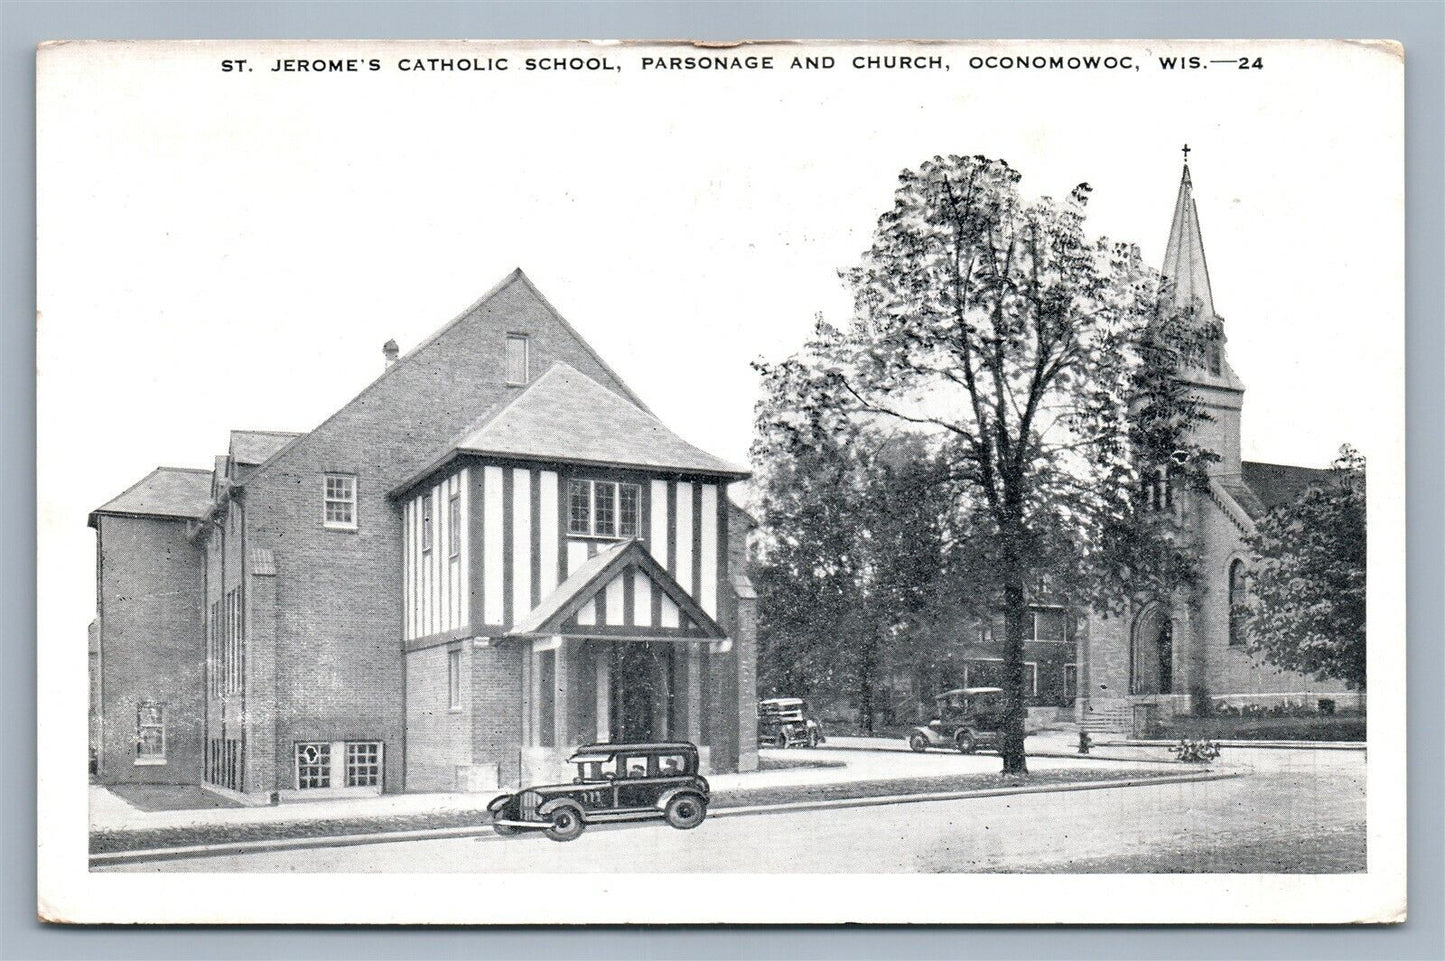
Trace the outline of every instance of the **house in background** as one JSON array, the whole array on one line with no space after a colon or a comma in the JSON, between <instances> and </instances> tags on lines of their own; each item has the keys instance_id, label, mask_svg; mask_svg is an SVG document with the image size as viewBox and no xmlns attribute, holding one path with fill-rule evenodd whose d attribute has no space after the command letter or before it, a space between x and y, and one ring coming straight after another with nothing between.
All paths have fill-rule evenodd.
<instances>
[{"instance_id":1,"label":"house in background","mask_svg":"<svg viewBox=\"0 0 1445 961\"><path fill-rule=\"evenodd\" d=\"M89 516L97 533L100 732L99 780L202 784L246 800L401 791L481 790L560 775L571 746L586 741L684 739L697 743L711 771L755 767L755 601L738 561L747 518L727 498L728 485L748 473L686 443L659 421L518 270L405 357L389 341L383 375L314 430L301 434L235 431L210 472L160 468Z\"/></svg>"}]
</instances>

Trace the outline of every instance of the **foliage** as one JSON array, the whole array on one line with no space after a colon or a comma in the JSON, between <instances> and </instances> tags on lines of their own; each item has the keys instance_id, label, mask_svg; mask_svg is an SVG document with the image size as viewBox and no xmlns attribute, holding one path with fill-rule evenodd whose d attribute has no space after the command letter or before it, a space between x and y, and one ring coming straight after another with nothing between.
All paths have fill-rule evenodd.
<instances>
[{"instance_id":1,"label":"foliage","mask_svg":"<svg viewBox=\"0 0 1445 961\"><path fill-rule=\"evenodd\" d=\"M1311 488L1296 502L1276 507L1261 519L1247 542L1258 559L1252 572L1250 596L1241 617L1241 627L1251 652L1283 669L1346 682L1351 689L1364 690L1366 685L1366 518L1364 458L1348 444L1342 447L1326 481Z\"/></svg>"},{"instance_id":2,"label":"foliage","mask_svg":"<svg viewBox=\"0 0 1445 961\"><path fill-rule=\"evenodd\" d=\"M1158 465L1172 463L1180 483L1199 483L1213 455L1189 443L1189 428L1204 414L1176 375L1180 365L1201 364L1218 331L1175 305L1174 296L1131 246L1085 236L1088 184L1081 184L1064 200L1025 201L1018 192L1019 173L1002 161L950 155L902 172L892 208L884 212L860 264L843 275L855 294L855 317L844 329L819 322L803 352L774 365L760 365L766 394L758 410L756 461L815 466L819 452L853 456L850 444L872 432L908 431L938 458L940 484L950 492L946 568L969 575L966 595L1004 619L1003 656L1008 702L1003 770L1024 771L1023 643L1030 595L1045 582L1068 585L1074 600L1108 611L1156 583L1172 586L1192 580L1192 560L1175 545L1170 514L1148 512L1138 494ZM866 612L854 609L854 623L869 639Z\"/></svg>"},{"instance_id":3,"label":"foliage","mask_svg":"<svg viewBox=\"0 0 1445 961\"><path fill-rule=\"evenodd\" d=\"M1208 739L1200 740L1181 739L1176 745L1172 745L1168 749L1179 761L1187 763L1205 764L1217 758L1220 753L1220 748L1216 743Z\"/></svg>"}]
</instances>

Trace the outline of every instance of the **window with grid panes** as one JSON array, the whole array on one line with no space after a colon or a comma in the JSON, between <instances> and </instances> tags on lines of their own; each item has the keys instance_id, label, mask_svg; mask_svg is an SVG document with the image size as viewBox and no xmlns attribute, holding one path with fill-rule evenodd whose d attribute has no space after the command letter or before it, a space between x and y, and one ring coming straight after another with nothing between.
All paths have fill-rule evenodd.
<instances>
[{"instance_id":1,"label":"window with grid panes","mask_svg":"<svg viewBox=\"0 0 1445 961\"><path fill-rule=\"evenodd\" d=\"M335 474L326 474L324 480L324 526L336 528L355 528L357 524L356 499L356 479L353 475Z\"/></svg>"},{"instance_id":2,"label":"window with grid panes","mask_svg":"<svg viewBox=\"0 0 1445 961\"><path fill-rule=\"evenodd\" d=\"M615 538L635 537L640 530L641 492L639 485L608 481L570 480L568 490L568 533L576 535Z\"/></svg>"},{"instance_id":3,"label":"window with grid panes","mask_svg":"<svg viewBox=\"0 0 1445 961\"><path fill-rule=\"evenodd\" d=\"M372 787L380 785L380 767L381 747L380 742L347 742L346 747L346 787Z\"/></svg>"},{"instance_id":4,"label":"window with grid panes","mask_svg":"<svg viewBox=\"0 0 1445 961\"><path fill-rule=\"evenodd\" d=\"M296 743L296 787L301 790L331 787L331 745L327 742Z\"/></svg>"}]
</instances>

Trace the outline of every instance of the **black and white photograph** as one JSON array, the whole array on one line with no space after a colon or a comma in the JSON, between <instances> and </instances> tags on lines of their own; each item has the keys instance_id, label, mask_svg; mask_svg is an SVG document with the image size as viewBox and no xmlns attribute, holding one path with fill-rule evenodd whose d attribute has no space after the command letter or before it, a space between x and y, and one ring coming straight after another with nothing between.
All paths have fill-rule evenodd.
<instances>
[{"instance_id":1,"label":"black and white photograph","mask_svg":"<svg viewBox=\"0 0 1445 961\"><path fill-rule=\"evenodd\" d=\"M40 916L75 923L486 924L776 923L1391 923L1405 920L1404 49L1391 41L628 42L624 41L58 41L37 51L37 388Z\"/></svg>"}]
</instances>

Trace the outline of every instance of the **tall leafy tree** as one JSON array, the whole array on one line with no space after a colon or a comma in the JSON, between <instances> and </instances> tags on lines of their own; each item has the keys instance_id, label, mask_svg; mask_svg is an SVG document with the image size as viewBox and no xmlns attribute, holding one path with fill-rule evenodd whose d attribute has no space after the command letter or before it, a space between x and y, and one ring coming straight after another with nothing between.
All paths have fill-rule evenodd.
<instances>
[{"instance_id":1,"label":"tall leafy tree","mask_svg":"<svg viewBox=\"0 0 1445 961\"><path fill-rule=\"evenodd\" d=\"M1298 501L1276 507L1261 519L1247 542L1258 558L1250 579L1250 596L1239 616L1250 651L1284 669L1346 682L1352 689L1366 689L1366 542L1365 459L1352 447L1344 444L1325 481L1309 489Z\"/></svg>"},{"instance_id":2,"label":"tall leafy tree","mask_svg":"<svg viewBox=\"0 0 1445 961\"><path fill-rule=\"evenodd\" d=\"M844 329L820 322L803 352L762 370L769 399L759 418L760 436L775 448L781 435L802 450L868 426L912 429L946 457L977 563L975 594L1002 617L1006 713L1002 768L1024 773L1024 645L1030 592L1046 574L1072 586L1078 600L1108 609L1133 592L1189 579L1192 564L1169 537L1168 523L1148 515L1138 494L1157 465L1173 463L1176 482L1198 481L1212 455L1189 442L1189 428L1203 414L1174 375L1182 364L1200 364L1213 331L1180 308L1133 246L1085 236L1088 184L1077 186L1064 201L1023 199L1018 189L1020 174L1004 162L980 157L940 156L901 174L893 205L878 220L871 246L844 278L855 294L855 317Z\"/></svg>"}]
</instances>

